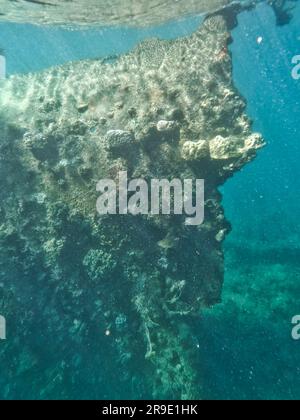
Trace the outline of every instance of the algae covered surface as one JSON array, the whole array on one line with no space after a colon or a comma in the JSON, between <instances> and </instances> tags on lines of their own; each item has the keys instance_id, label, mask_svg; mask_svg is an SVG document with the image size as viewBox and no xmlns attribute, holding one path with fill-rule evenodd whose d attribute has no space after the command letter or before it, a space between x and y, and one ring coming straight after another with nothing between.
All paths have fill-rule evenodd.
<instances>
[{"instance_id":1,"label":"algae covered surface","mask_svg":"<svg viewBox=\"0 0 300 420\"><path fill-rule=\"evenodd\" d=\"M0 348L1 372L0 383L1 397L28 399L196 399L216 397L209 382L215 379L206 372L210 362L203 352L211 337L207 332L211 316L223 317L223 307L230 308L229 319L240 306L240 296L248 290L236 292L248 264L236 265L236 255L242 256L242 246L231 245L228 263L233 272L230 296L225 292L223 305L209 313L207 309L221 302L225 268L223 243L232 228L225 216L220 189L226 181L252 161L265 144L263 137L253 126L247 114L247 102L233 83L232 32L243 6L235 5L206 17L198 30L188 36L172 40L146 39L127 54L105 59L74 61L36 73L11 76L0 82L0 124L1 128L0 155L1 192L0 253L0 313L6 316L9 336ZM117 181L120 173L126 171L131 179L205 179L205 221L199 226L187 226L183 215L99 216L96 210L98 180L107 178ZM199 12L217 10L227 2L214 2L197 2ZM24 9L30 6L34 17L41 6L19 2ZM3 16L9 15L14 6L5 2L7 9ZM256 305L245 297L248 312ZM50 23L58 23L55 16L47 13Z\"/></svg>"}]
</instances>

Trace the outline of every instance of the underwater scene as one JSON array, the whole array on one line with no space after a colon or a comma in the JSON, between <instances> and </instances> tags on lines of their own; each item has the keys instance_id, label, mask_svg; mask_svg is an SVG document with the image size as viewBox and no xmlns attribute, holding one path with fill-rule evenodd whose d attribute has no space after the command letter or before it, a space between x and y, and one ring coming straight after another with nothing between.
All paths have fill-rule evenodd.
<instances>
[{"instance_id":1,"label":"underwater scene","mask_svg":"<svg viewBox=\"0 0 300 420\"><path fill-rule=\"evenodd\" d=\"M0 0L0 387L0 400L194 400L300 400L300 117L300 2L296 0L176 0L88 0Z\"/></svg>"}]
</instances>

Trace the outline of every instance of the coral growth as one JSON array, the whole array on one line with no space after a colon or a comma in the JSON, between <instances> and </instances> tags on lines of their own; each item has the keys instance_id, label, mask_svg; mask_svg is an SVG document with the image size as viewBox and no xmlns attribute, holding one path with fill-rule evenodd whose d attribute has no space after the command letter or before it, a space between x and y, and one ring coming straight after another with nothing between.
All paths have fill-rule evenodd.
<instances>
[{"instance_id":1,"label":"coral growth","mask_svg":"<svg viewBox=\"0 0 300 420\"><path fill-rule=\"evenodd\" d=\"M263 143L261 136L251 133L251 124L244 112L246 103L233 86L231 57L227 47L231 39L224 19L220 15L216 26L208 21L192 36L174 41L147 41L113 63L86 61L70 64L27 76L15 76L1 83L0 111L1 131L1 170L0 281L10 285L3 297L8 306L5 311L12 314L16 306L24 323L21 330L17 324L18 338L8 345L20 351L18 360L23 360L26 352L26 366L20 361L18 366L7 363L13 384L8 394L18 389L18 377L25 371L35 372L43 351L51 350L51 362L45 371L43 384L37 376L32 385L34 390L44 389L37 397L56 396L68 397L64 385L67 378L74 384L84 381L79 373L84 370L93 383L84 388L90 391L89 398L98 397L104 381L102 376L119 370L118 378L112 378L116 392L123 384L134 383L139 390L134 397L187 398L201 397L201 380L197 366L197 349L193 339L193 326L201 308L220 302L224 271L222 243L230 227L224 216L218 188L239 169L253 158ZM206 182L205 223L198 227L187 227L182 216L110 216L100 217L96 215L96 182L103 178L116 178L120 170L126 170L130 178L204 178ZM33 330L47 333L32 347L23 345ZM28 298L19 303L18 298L19 287L27 289ZM84 349L85 345L94 353L93 367ZM70 354L70 348L74 353L70 360L60 359L58 354ZM104 354L109 354L112 361L103 366ZM55 333L57 341L48 338ZM104 370L95 373L95 366ZM7 361L8 355L1 355Z\"/></svg>"}]
</instances>

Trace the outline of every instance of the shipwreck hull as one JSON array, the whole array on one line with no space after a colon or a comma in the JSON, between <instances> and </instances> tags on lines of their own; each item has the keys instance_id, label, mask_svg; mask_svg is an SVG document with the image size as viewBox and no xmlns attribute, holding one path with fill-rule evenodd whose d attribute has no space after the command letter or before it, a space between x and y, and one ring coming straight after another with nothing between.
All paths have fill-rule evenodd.
<instances>
[{"instance_id":1,"label":"shipwreck hull","mask_svg":"<svg viewBox=\"0 0 300 420\"><path fill-rule=\"evenodd\" d=\"M66 383L74 384L74 398L84 382L79 398L99 398L106 377L110 376L116 392L127 385L128 397L155 398L202 398L198 348L196 327L201 309L221 301L224 267L222 243L231 227L225 218L218 189L231 176L254 158L263 144L262 136L251 132L251 124L245 113L246 104L233 85L231 56L228 47L231 40L227 21L220 15L213 15L192 36L174 41L147 41L114 62L88 61L72 63L36 74L11 77L0 84L1 166L0 283L7 285L1 292L1 310L15 327L16 333L0 356L11 384L7 397L18 391L18 381L30 375L35 395L39 398L58 396L69 399ZM182 216L98 216L96 210L96 181L105 178L117 179L119 171L127 171L130 178L205 179L205 222L197 227L186 226ZM51 360L42 374L37 372L45 360ZM11 353L15 355L14 364L9 363ZM113 362L105 363L107 353Z\"/></svg>"}]
</instances>

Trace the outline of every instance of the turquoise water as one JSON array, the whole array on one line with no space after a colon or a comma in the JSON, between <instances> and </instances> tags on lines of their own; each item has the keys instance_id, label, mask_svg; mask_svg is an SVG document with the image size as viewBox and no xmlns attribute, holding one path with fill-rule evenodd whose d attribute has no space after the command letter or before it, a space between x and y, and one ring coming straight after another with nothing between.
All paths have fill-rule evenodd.
<instances>
[{"instance_id":1,"label":"turquoise water","mask_svg":"<svg viewBox=\"0 0 300 420\"><path fill-rule=\"evenodd\" d=\"M291 61L300 49L300 8L291 25L276 28L272 12L263 5L256 12L240 15L238 28L233 33L234 42L232 46L235 84L247 99L248 113L254 121L255 129L262 132L268 144L255 161L230 180L223 189L226 213L233 226L233 231L225 245L227 263L223 306L214 310L207 317L207 325L203 332L203 341L209 341L206 364L210 366L209 375L214 371L214 379L208 378L213 396L229 398L300 398L299 373L300 355L298 342L292 342L290 321L299 308L300 277L299 218L299 158L300 154L299 133L300 126L297 112L300 102L300 83L291 77ZM259 36L264 38L259 46L256 41Z\"/></svg>"},{"instance_id":2,"label":"turquoise water","mask_svg":"<svg viewBox=\"0 0 300 420\"><path fill-rule=\"evenodd\" d=\"M253 120L255 130L262 132L268 144L255 161L247 166L223 187L224 203L227 218L231 221L233 229L225 244L226 270L223 303L213 309L205 311L199 324L199 358L203 367L204 397L216 399L300 399L300 343L291 339L291 318L299 312L300 280L300 258L299 191L300 187L299 166L300 151L299 140L300 123L298 113L300 102L300 82L291 77L292 57L300 53L300 5L293 20L288 26L276 27L274 15L269 7L261 5L255 11L240 14L238 27L233 31L233 42L231 48L233 56L235 85L248 102L247 112ZM114 56L130 50L141 40L156 36L167 39L174 38L192 33L202 21L201 16L155 28L142 30L118 28L112 29L94 29L82 31L9 24L0 24L0 47L5 50L8 74L35 72L56 64L62 64L72 60ZM117 381L106 372L107 388L95 391L96 398L127 398L129 393L113 387ZM93 388L85 383L88 370L81 375L81 381L76 386L66 383L68 397L95 397L88 391ZM25 385L21 380L17 387L9 394L11 399L31 395L22 389ZM0 384L0 396L6 392L8 378L4 376ZM49 356L46 352L40 370L47 368ZM106 355L100 353L96 363L106 363ZM85 355L89 357L89 349L84 349ZM262 37L262 43L257 42L258 37Z\"/></svg>"}]
</instances>

